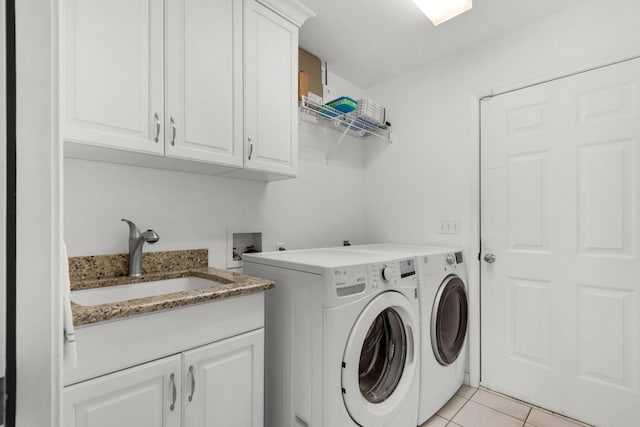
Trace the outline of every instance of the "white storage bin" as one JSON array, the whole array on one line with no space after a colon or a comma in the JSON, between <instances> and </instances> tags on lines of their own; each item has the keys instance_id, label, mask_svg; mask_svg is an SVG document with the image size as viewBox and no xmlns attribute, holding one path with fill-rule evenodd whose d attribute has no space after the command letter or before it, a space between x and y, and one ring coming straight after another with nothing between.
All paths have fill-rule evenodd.
<instances>
[{"instance_id":1,"label":"white storage bin","mask_svg":"<svg viewBox=\"0 0 640 427\"><path fill-rule=\"evenodd\" d=\"M353 115L369 122L380 126L384 126L386 121L386 109L380 105L368 98L364 98L359 100L355 111Z\"/></svg>"}]
</instances>

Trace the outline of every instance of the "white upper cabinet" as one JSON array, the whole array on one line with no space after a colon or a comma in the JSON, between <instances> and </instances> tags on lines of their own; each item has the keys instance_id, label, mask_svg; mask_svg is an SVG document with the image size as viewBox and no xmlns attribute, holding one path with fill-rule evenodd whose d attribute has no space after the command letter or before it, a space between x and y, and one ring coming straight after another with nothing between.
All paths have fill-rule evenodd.
<instances>
[{"instance_id":1,"label":"white upper cabinet","mask_svg":"<svg viewBox=\"0 0 640 427\"><path fill-rule=\"evenodd\" d=\"M298 26L314 14L296 0L263 0L267 7L253 0L65 0L62 18L62 61L61 86L63 103L62 132L65 143L65 156L167 169L269 180L296 176L298 157L297 80Z\"/></svg>"},{"instance_id":2,"label":"white upper cabinet","mask_svg":"<svg viewBox=\"0 0 640 427\"><path fill-rule=\"evenodd\" d=\"M243 33L242 2L237 0L167 0L166 33L166 116L163 121L167 124L165 134L166 156L196 160L242 167L243 116L242 103L242 45Z\"/></svg>"},{"instance_id":3,"label":"white upper cabinet","mask_svg":"<svg viewBox=\"0 0 640 427\"><path fill-rule=\"evenodd\" d=\"M162 0L68 0L64 3L63 66L62 93L63 105L63 131L65 140L140 152L163 154L162 125L164 114L163 70L164 66L163 52L164 48L163 13L164 4Z\"/></svg>"},{"instance_id":4,"label":"white upper cabinet","mask_svg":"<svg viewBox=\"0 0 640 427\"><path fill-rule=\"evenodd\" d=\"M298 167L298 120L297 97L298 41L298 27L255 1L247 0L245 8L245 168L254 171L261 171L296 176Z\"/></svg>"}]
</instances>

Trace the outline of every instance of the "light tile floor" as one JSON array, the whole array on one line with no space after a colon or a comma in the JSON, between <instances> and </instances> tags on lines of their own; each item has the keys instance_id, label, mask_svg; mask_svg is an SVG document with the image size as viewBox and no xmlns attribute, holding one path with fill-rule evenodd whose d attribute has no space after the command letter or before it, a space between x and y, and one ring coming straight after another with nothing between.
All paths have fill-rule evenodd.
<instances>
[{"instance_id":1,"label":"light tile floor","mask_svg":"<svg viewBox=\"0 0 640 427\"><path fill-rule=\"evenodd\" d=\"M443 408L435 415L419 427L554 427L590 427L590 426L548 411L530 404L481 388L473 388L463 385Z\"/></svg>"}]
</instances>

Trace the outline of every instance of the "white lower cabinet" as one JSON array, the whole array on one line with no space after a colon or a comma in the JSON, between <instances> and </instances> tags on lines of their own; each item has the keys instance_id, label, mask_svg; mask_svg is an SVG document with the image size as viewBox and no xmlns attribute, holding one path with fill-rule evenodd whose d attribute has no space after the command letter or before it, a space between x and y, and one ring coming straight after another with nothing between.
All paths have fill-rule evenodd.
<instances>
[{"instance_id":1,"label":"white lower cabinet","mask_svg":"<svg viewBox=\"0 0 640 427\"><path fill-rule=\"evenodd\" d=\"M183 353L183 383L185 391L183 395L183 418L185 427L208 427L212 426L231 427L263 427L263 385L264 369L263 365L264 339L263 329L245 334Z\"/></svg>"},{"instance_id":2,"label":"white lower cabinet","mask_svg":"<svg viewBox=\"0 0 640 427\"><path fill-rule=\"evenodd\" d=\"M68 427L205 427L263 427L264 329L259 329L175 355L69 386L65 387L63 398L63 426Z\"/></svg>"},{"instance_id":3,"label":"white lower cabinet","mask_svg":"<svg viewBox=\"0 0 640 427\"><path fill-rule=\"evenodd\" d=\"M63 426L70 427L179 427L181 423L181 396L179 392L181 369L181 355L175 355L64 388L63 396Z\"/></svg>"}]
</instances>

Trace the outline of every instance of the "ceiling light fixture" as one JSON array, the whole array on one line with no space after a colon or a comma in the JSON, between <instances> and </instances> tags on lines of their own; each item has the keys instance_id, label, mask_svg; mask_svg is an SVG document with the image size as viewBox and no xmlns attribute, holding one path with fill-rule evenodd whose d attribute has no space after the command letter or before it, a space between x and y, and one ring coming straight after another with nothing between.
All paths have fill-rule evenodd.
<instances>
[{"instance_id":1,"label":"ceiling light fixture","mask_svg":"<svg viewBox=\"0 0 640 427\"><path fill-rule=\"evenodd\" d=\"M432 22L436 26L472 8L472 0L412 0L418 7Z\"/></svg>"}]
</instances>

